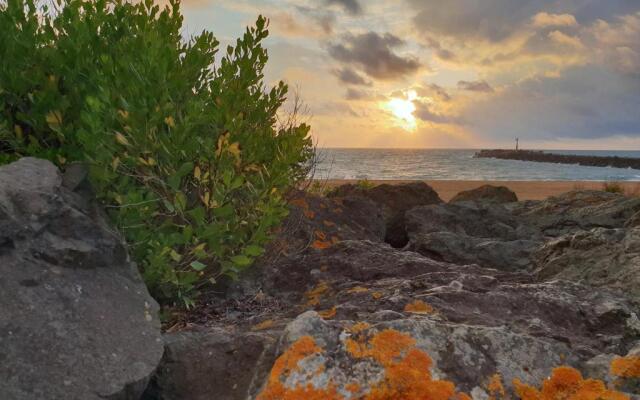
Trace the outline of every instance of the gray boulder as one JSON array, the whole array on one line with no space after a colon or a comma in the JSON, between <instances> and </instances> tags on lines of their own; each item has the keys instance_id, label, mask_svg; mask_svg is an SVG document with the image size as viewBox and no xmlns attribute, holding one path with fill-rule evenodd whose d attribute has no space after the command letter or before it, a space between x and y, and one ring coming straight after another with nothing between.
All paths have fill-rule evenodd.
<instances>
[{"instance_id":1,"label":"gray boulder","mask_svg":"<svg viewBox=\"0 0 640 400\"><path fill-rule=\"evenodd\" d=\"M625 229L621 228L614 229L597 228L590 230L564 235L546 243L534 253L536 267L535 271L539 278L543 280L557 278L586 283L592 286L614 288L623 292L629 297L640 303L640 228Z\"/></svg>"},{"instance_id":2,"label":"gray boulder","mask_svg":"<svg viewBox=\"0 0 640 400\"><path fill-rule=\"evenodd\" d=\"M0 168L0 305L0 391L2 399L13 400L50 399L139 399L163 354L157 304L149 295L134 264L128 258L124 244L115 232L106 225L97 208L63 186L60 174L50 162L31 158L26 158Z\"/></svg>"},{"instance_id":3,"label":"gray boulder","mask_svg":"<svg viewBox=\"0 0 640 400\"><path fill-rule=\"evenodd\" d=\"M457 202L455 203L418 207L407 212L405 217L409 241L408 249L438 260L455 263L469 264L474 263L487 267L508 270L522 270L531 266L530 255L542 242L542 238L537 230L531 228L513 215L509 209L501 205L475 202Z\"/></svg>"},{"instance_id":4,"label":"gray boulder","mask_svg":"<svg viewBox=\"0 0 640 400\"><path fill-rule=\"evenodd\" d=\"M408 241L405 225L405 213L409 210L415 207L433 204L440 204L443 202L435 190L425 183L421 181L412 182L395 185L385 184L377 185L371 188L364 188L351 184L346 184L338 187L328 194L329 197L335 198L355 196L369 198L382 208L386 224L386 234L385 241L395 247L403 247Z\"/></svg>"},{"instance_id":5,"label":"gray boulder","mask_svg":"<svg viewBox=\"0 0 640 400\"><path fill-rule=\"evenodd\" d=\"M513 212L526 223L538 229L545 235L549 237L557 237L562 235L600 227L605 228L621 228L631 219L634 214L640 211L640 197L628 197L621 194L590 190L570 192L538 202L523 202L516 205L512 208Z\"/></svg>"},{"instance_id":6,"label":"gray boulder","mask_svg":"<svg viewBox=\"0 0 640 400\"><path fill-rule=\"evenodd\" d=\"M275 335L266 333L246 333L220 328L212 328L201 331L191 332L168 333L164 335L166 349L161 363L143 399L156 400L244 400L256 393L275 359L276 341Z\"/></svg>"}]
</instances>

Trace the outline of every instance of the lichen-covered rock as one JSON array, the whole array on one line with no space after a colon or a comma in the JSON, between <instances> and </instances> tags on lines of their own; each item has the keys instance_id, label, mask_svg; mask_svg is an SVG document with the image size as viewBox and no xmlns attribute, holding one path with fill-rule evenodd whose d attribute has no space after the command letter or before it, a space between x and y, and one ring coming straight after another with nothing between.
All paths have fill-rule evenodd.
<instances>
[{"instance_id":1,"label":"lichen-covered rock","mask_svg":"<svg viewBox=\"0 0 640 400\"><path fill-rule=\"evenodd\" d=\"M595 286L619 289L627 296L640 303L640 228L618 229L595 228L591 230L568 234L547 242L535 252L536 272L540 279L558 278L582 282Z\"/></svg>"},{"instance_id":2,"label":"lichen-covered rock","mask_svg":"<svg viewBox=\"0 0 640 400\"><path fill-rule=\"evenodd\" d=\"M405 319L373 324L350 321L325 321L316 313L305 313L291 323L297 325L294 335L283 333L281 354L272 367L257 400L272 400L313 398L334 400L359 399L420 399L424 398L445 399L467 398L470 393L475 398L487 398L491 395L513 393L512 382L517 382L517 389L529 385L535 386L550 376L566 371L580 375L576 370L555 367L562 364L580 365L581 361L569 344L544 338L513 333L506 327L491 328L479 326L442 323L429 318Z\"/></svg>"},{"instance_id":3,"label":"lichen-covered rock","mask_svg":"<svg viewBox=\"0 0 640 400\"><path fill-rule=\"evenodd\" d=\"M329 197L336 198L354 196L369 198L382 207L386 223L386 242L395 247L402 247L406 244L408 239L406 233L404 216L406 212L414 207L435 204L439 204L443 202L435 191L430 186L425 183L420 181L406 183L395 185L383 184L377 185L372 188L365 188L350 184L346 184L338 187L328 194Z\"/></svg>"},{"instance_id":4,"label":"lichen-covered rock","mask_svg":"<svg viewBox=\"0 0 640 400\"><path fill-rule=\"evenodd\" d=\"M454 196L449 202L452 203L463 201L477 201L502 204L500 203L509 203L518 201L517 195L511 190L504 186L483 185L477 188L461 192Z\"/></svg>"},{"instance_id":5,"label":"lichen-covered rock","mask_svg":"<svg viewBox=\"0 0 640 400\"><path fill-rule=\"evenodd\" d=\"M134 264L128 259L124 244L113 230L108 228L97 209L62 185L62 179L56 168L48 161L26 158L0 168L0 398L10 400L53 399L138 399L161 358L163 350L157 304L149 295Z\"/></svg>"},{"instance_id":6,"label":"lichen-covered rock","mask_svg":"<svg viewBox=\"0 0 640 400\"><path fill-rule=\"evenodd\" d=\"M156 373L145 394L144 400L244 400L256 393L275 359L276 339L273 334L245 332L220 328L212 328L203 331L171 333L164 334L165 353Z\"/></svg>"}]
</instances>

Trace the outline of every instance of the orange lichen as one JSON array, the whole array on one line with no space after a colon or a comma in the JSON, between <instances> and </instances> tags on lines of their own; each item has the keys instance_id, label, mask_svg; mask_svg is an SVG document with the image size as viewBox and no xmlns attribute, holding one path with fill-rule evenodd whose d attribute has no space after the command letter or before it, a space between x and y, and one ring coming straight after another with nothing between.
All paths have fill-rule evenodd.
<instances>
[{"instance_id":1,"label":"orange lichen","mask_svg":"<svg viewBox=\"0 0 640 400\"><path fill-rule=\"evenodd\" d=\"M374 292L371 294L374 299L377 300L383 297L383 293L381 292Z\"/></svg>"},{"instance_id":2,"label":"orange lichen","mask_svg":"<svg viewBox=\"0 0 640 400\"><path fill-rule=\"evenodd\" d=\"M336 316L336 308L335 306L331 308L331 309L323 311L319 311L318 314L324 319L330 319Z\"/></svg>"},{"instance_id":3,"label":"orange lichen","mask_svg":"<svg viewBox=\"0 0 640 400\"><path fill-rule=\"evenodd\" d=\"M361 389L360 385L357 383L353 382L348 384L345 386L345 389L353 394L358 393Z\"/></svg>"},{"instance_id":4,"label":"orange lichen","mask_svg":"<svg viewBox=\"0 0 640 400\"><path fill-rule=\"evenodd\" d=\"M617 357L613 359L610 366L610 370L611 374L617 377L624 378L640 378L640 356L629 356L625 357Z\"/></svg>"},{"instance_id":5,"label":"orange lichen","mask_svg":"<svg viewBox=\"0 0 640 400\"><path fill-rule=\"evenodd\" d=\"M369 291L369 289L361 286L356 286L352 288L351 288L346 292L348 293L364 293Z\"/></svg>"},{"instance_id":6,"label":"orange lichen","mask_svg":"<svg viewBox=\"0 0 640 400\"><path fill-rule=\"evenodd\" d=\"M292 373L297 371L299 367L298 365L301 360L319 353L323 350L315 344L314 339L309 336L304 336L297 341L283 354L276 360L269 376L266 388L262 392L256 399L261 400L343 400L343 397L338 394L336 388L330 384L327 388L316 388L309 384L292 388L288 388L281 382Z\"/></svg>"},{"instance_id":7,"label":"orange lichen","mask_svg":"<svg viewBox=\"0 0 640 400\"><path fill-rule=\"evenodd\" d=\"M300 208L307 209L309 208L309 205L305 198L297 198L289 201L289 204L300 207Z\"/></svg>"},{"instance_id":8,"label":"orange lichen","mask_svg":"<svg viewBox=\"0 0 640 400\"><path fill-rule=\"evenodd\" d=\"M330 220L325 220L324 219L323 224L328 227L332 227L336 225L335 222L329 221Z\"/></svg>"},{"instance_id":9,"label":"orange lichen","mask_svg":"<svg viewBox=\"0 0 640 400\"><path fill-rule=\"evenodd\" d=\"M456 393L454 384L448 381L432 380L430 369L432 362L430 357L423 351L415 347L415 338L395 330L387 329L374 335L367 343L351 339L346 340L347 351L355 358L372 358L385 368L384 379L371 388L370 392L359 399L368 400L388 400L403 399L410 400L417 399L442 400L455 399L465 400L469 398Z\"/></svg>"},{"instance_id":10,"label":"orange lichen","mask_svg":"<svg viewBox=\"0 0 640 400\"><path fill-rule=\"evenodd\" d=\"M253 331L258 331L267 329L271 328L274 324L274 321L272 320L265 320L255 325L250 329Z\"/></svg>"},{"instance_id":11,"label":"orange lichen","mask_svg":"<svg viewBox=\"0 0 640 400\"><path fill-rule=\"evenodd\" d=\"M407 312L419 314L431 314L435 313L435 309L430 305L421 300L415 300L414 302L406 304L403 311Z\"/></svg>"},{"instance_id":12,"label":"orange lichen","mask_svg":"<svg viewBox=\"0 0 640 400\"><path fill-rule=\"evenodd\" d=\"M322 240L324 241L326 238L326 234L323 232L319 230L315 230L314 233L317 239Z\"/></svg>"},{"instance_id":13,"label":"orange lichen","mask_svg":"<svg viewBox=\"0 0 640 400\"><path fill-rule=\"evenodd\" d=\"M328 241L316 240L312 243L312 247L315 249L317 249L321 250L326 249L332 246L332 243Z\"/></svg>"},{"instance_id":14,"label":"orange lichen","mask_svg":"<svg viewBox=\"0 0 640 400\"><path fill-rule=\"evenodd\" d=\"M349 328L348 331L353 334L356 334L364 331L370 328L371 326L369 323L365 322L358 322Z\"/></svg>"},{"instance_id":15,"label":"orange lichen","mask_svg":"<svg viewBox=\"0 0 640 400\"><path fill-rule=\"evenodd\" d=\"M306 209L303 211L305 216L309 219L314 219L315 217L315 212L311 210Z\"/></svg>"},{"instance_id":16,"label":"orange lichen","mask_svg":"<svg viewBox=\"0 0 640 400\"><path fill-rule=\"evenodd\" d=\"M322 296L329 291L329 287L326 281L321 281L312 289L306 292L305 296L307 300L306 305L309 306L315 306L319 304Z\"/></svg>"},{"instance_id":17,"label":"orange lichen","mask_svg":"<svg viewBox=\"0 0 640 400\"><path fill-rule=\"evenodd\" d=\"M340 242L340 238L337 236L332 236L331 238L331 242L332 244L336 244Z\"/></svg>"},{"instance_id":18,"label":"orange lichen","mask_svg":"<svg viewBox=\"0 0 640 400\"><path fill-rule=\"evenodd\" d=\"M566 366L562 366L554 369L550 378L544 381L541 391L532 387L522 383L516 378L513 383L518 397L523 400L629 400L628 396L620 392L608 389L602 381L591 379L584 379L578 370Z\"/></svg>"},{"instance_id":19,"label":"orange lichen","mask_svg":"<svg viewBox=\"0 0 640 400\"><path fill-rule=\"evenodd\" d=\"M500 374L495 373L490 379L487 385L487 389L489 394L489 398L492 400L502 399L506 396L506 392L504 387L502 381Z\"/></svg>"}]
</instances>

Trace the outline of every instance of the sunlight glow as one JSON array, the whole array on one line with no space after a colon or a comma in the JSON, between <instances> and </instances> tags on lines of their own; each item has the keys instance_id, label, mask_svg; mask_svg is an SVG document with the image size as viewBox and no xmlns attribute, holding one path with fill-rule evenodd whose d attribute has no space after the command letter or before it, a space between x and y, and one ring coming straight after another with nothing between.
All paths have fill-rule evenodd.
<instances>
[{"instance_id":1,"label":"sunlight glow","mask_svg":"<svg viewBox=\"0 0 640 400\"><path fill-rule=\"evenodd\" d=\"M406 99L398 98L394 98L389 101L386 106L396 118L401 127L409 131L415 130L416 126L416 120L413 114L416 109L413 101L418 97L415 91L412 90L407 93Z\"/></svg>"}]
</instances>

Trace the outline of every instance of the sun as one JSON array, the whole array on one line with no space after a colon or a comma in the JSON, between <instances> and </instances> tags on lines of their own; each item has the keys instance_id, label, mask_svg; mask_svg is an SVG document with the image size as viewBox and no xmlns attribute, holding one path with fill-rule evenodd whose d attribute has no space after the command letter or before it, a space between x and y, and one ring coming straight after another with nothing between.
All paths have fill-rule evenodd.
<instances>
[{"instance_id":1,"label":"sun","mask_svg":"<svg viewBox=\"0 0 640 400\"><path fill-rule=\"evenodd\" d=\"M418 97L415 91L411 90L407 94L405 99L399 98L392 98L386 105L386 106L396 118L401 127L409 131L415 130L416 126L416 120L413 114L417 110L413 101Z\"/></svg>"}]
</instances>

